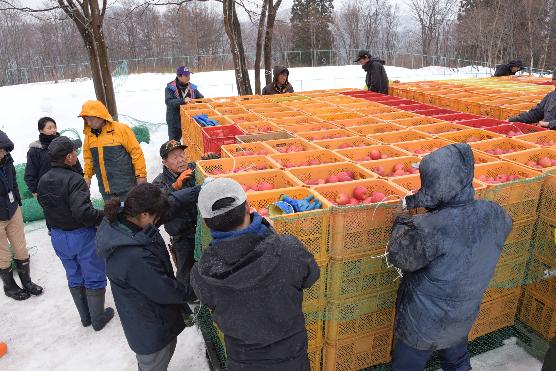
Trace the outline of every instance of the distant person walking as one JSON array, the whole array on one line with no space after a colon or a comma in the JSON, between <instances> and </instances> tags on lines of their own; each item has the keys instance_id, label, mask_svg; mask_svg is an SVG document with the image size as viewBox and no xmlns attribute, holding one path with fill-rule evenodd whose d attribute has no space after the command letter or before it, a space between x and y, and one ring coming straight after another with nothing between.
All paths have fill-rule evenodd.
<instances>
[{"instance_id":1,"label":"distant person walking","mask_svg":"<svg viewBox=\"0 0 556 371\"><path fill-rule=\"evenodd\" d=\"M176 71L176 78L167 84L165 91L165 103L167 107L166 116L166 121L168 128L168 132L169 140L181 141L182 135L180 109L181 105L188 104L191 100L196 99L204 98L197 88L197 86L190 82L191 74L187 66L179 66Z\"/></svg>"},{"instance_id":2,"label":"distant person walking","mask_svg":"<svg viewBox=\"0 0 556 371\"><path fill-rule=\"evenodd\" d=\"M369 52L365 50L359 51L359 53L355 61L361 64L366 73L366 77L365 81L367 89L370 91L383 94L388 94L389 83L386 71L384 67L385 61L378 58L372 58Z\"/></svg>"}]
</instances>

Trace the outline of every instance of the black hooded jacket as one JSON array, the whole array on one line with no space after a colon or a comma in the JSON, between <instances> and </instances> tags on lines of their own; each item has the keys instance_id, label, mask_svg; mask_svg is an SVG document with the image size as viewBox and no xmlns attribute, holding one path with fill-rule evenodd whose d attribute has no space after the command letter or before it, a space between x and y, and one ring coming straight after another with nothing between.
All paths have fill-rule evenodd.
<instances>
[{"instance_id":1,"label":"black hooded jacket","mask_svg":"<svg viewBox=\"0 0 556 371\"><path fill-rule=\"evenodd\" d=\"M388 78L386 71L384 67L385 61L377 58L372 58L364 65L361 67L367 72L365 82L369 91L384 94L388 94L389 83Z\"/></svg>"},{"instance_id":2,"label":"black hooded jacket","mask_svg":"<svg viewBox=\"0 0 556 371\"><path fill-rule=\"evenodd\" d=\"M524 69L523 64L521 60L513 60L506 64L502 64L497 66L495 72L494 77L497 77L514 75L518 72ZM519 67L518 71L514 72L513 73L511 69L513 67Z\"/></svg>"},{"instance_id":3,"label":"black hooded jacket","mask_svg":"<svg viewBox=\"0 0 556 371\"><path fill-rule=\"evenodd\" d=\"M469 144L452 144L444 147L424 157L419 166L421 182L421 189L414 195L405 198L408 209L425 208L430 212L413 216L401 216L396 219L389 244L389 261L404 272L398 295L395 331L397 337L413 348L424 350L446 349L459 344L466 339L477 317L484 292L492 277L506 238L512 229L512 220L506 211L496 203L474 199L473 179L474 173L474 158Z\"/></svg>"},{"instance_id":4,"label":"black hooded jacket","mask_svg":"<svg viewBox=\"0 0 556 371\"><path fill-rule=\"evenodd\" d=\"M262 95L269 95L289 93L293 93L294 91L293 86L289 83L287 78L284 85L280 86L277 83L277 79L280 74L285 71L288 72L288 76L289 78L289 73L288 69L284 66L275 66L273 69L273 82L264 87L262 91Z\"/></svg>"},{"instance_id":5,"label":"black hooded jacket","mask_svg":"<svg viewBox=\"0 0 556 371\"><path fill-rule=\"evenodd\" d=\"M530 110L508 119L511 122L536 123L542 120L549 123L549 128L552 130L556 130L556 91L553 91L545 96L542 101Z\"/></svg>"},{"instance_id":6,"label":"black hooded jacket","mask_svg":"<svg viewBox=\"0 0 556 371\"><path fill-rule=\"evenodd\" d=\"M16 172L10 152L14 149L14 144L4 132L0 130L0 148L4 149L8 152L0 162L0 221L10 220L13 216L20 205L21 207L21 199L16 179Z\"/></svg>"},{"instance_id":7,"label":"black hooded jacket","mask_svg":"<svg viewBox=\"0 0 556 371\"><path fill-rule=\"evenodd\" d=\"M212 311L212 317L223 331L228 355L228 370L305 371L307 366L307 337L302 309L303 289L310 288L319 277L320 271L313 257L296 237L287 235L277 235L270 227L265 235L247 234L219 241L215 244L211 244L204 252L199 262L194 267L191 274L191 284L202 304L206 304ZM263 224L269 225L263 219Z\"/></svg>"}]
</instances>

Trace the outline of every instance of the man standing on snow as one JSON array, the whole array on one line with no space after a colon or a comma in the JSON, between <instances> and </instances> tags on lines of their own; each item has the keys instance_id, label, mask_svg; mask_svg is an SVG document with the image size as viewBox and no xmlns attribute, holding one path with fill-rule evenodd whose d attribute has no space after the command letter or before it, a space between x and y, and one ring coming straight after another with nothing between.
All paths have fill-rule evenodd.
<instances>
[{"instance_id":1,"label":"man standing on snow","mask_svg":"<svg viewBox=\"0 0 556 371\"><path fill-rule=\"evenodd\" d=\"M179 66L176 71L176 79L167 84L165 91L165 103L167 107L166 116L166 121L168 128L168 132L169 140L175 140L180 141L182 136L180 110L180 106L184 104L188 104L191 100L203 98L205 97L198 91L197 86L190 82L190 77L191 73L187 66Z\"/></svg>"},{"instance_id":2,"label":"man standing on snow","mask_svg":"<svg viewBox=\"0 0 556 371\"><path fill-rule=\"evenodd\" d=\"M117 197L123 200L133 186L147 181L146 165L142 150L132 130L126 125L113 120L104 104L97 100L91 100L84 103L80 116L84 119L84 135L85 139L83 148L84 164L84 175L85 181L89 186L93 174L96 174L101 195L105 201Z\"/></svg>"},{"instance_id":3,"label":"man standing on snow","mask_svg":"<svg viewBox=\"0 0 556 371\"><path fill-rule=\"evenodd\" d=\"M91 203L89 189L80 173L76 171L74 167L77 161L76 144L67 137L61 136L52 141L49 146L48 153L52 162L51 169L40 178L37 189L37 198L44 211L47 224L51 227L51 242L66 271L69 289L84 327L91 325L95 331L99 331L112 319L114 312L112 308L105 308L106 268L104 261L95 253L95 246L96 228L101 222L104 214L102 210L95 209Z\"/></svg>"},{"instance_id":4,"label":"man standing on snow","mask_svg":"<svg viewBox=\"0 0 556 371\"><path fill-rule=\"evenodd\" d=\"M355 61L361 64L366 73L366 77L365 81L367 89L370 91L383 94L388 94L389 83L387 74L384 67L385 61L377 58L371 58L370 52L363 50L359 52Z\"/></svg>"},{"instance_id":5,"label":"man standing on snow","mask_svg":"<svg viewBox=\"0 0 556 371\"><path fill-rule=\"evenodd\" d=\"M519 60L513 60L511 61L507 64L502 64L497 66L495 72L494 77L509 76L513 76L518 72L524 69L526 69L525 68L522 61L518 59Z\"/></svg>"},{"instance_id":6,"label":"man standing on snow","mask_svg":"<svg viewBox=\"0 0 556 371\"><path fill-rule=\"evenodd\" d=\"M288 81L289 71L286 67L282 66L275 66L273 70L273 81L262 89L262 95L269 95L289 93L293 93L294 91L293 87Z\"/></svg>"},{"instance_id":7,"label":"man standing on snow","mask_svg":"<svg viewBox=\"0 0 556 371\"><path fill-rule=\"evenodd\" d=\"M552 130L556 130L556 89L555 89L543 98L541 102L529 111L513 117L509 118L508 121L513 122L521 122L530 124L537 123L538 126L551 129ZM555 70L552 77L552 82L556 88L556 70Z\"/></svg>"}]
</instances>

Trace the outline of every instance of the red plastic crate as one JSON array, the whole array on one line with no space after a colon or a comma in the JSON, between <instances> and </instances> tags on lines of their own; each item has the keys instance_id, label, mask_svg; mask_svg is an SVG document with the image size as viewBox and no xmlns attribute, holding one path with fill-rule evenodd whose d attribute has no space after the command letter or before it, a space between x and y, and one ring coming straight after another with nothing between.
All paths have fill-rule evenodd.
<instances>
[{"instance_id":1,"label":"red plastic crate","mask_svg":"<svg viewBox=\"0 0 556 371\"><path fill-rule=\"evenodd\" d=\"M487 130L508 136L508 137L512 137L534 133L549 130L546 128L544 128L533 125L521 123L509 123L507 124L493 127L485 129Z\"/></svg>"},{"instance_id":2,"label":"red plastic crate","mask_svg":"<svg viewBox=\"0 0 556 371\"><path fill-rule=\"evenodd\" d=\"M459 121L472 120L482 118L481 116L471 114L463 113L456 113L454 114L440 115L434 116L435 118L446 121L458 122L459 124Z\"/></svg>"},{"instance_id":3,"label":"red plastic crate","mask_svg":"<svg viewBox=\"0 0 556 371\"><path fill-rule=\"evenodd\" d=\"M224 125L222 126L206 127L202 128L203 144L203 149L205 153L220 153L221 145L232 144L236 142L235 136L246 134L236 125Z\"/></svg>"},{"instance_id":4,"label":"red plastic crate","mask_svg":"<svg viewBox=\"0 0 556 371\"><path fill-rule=\"evenodd\" d=\"M439 108L431 105L421 104L412 104L410 105L406 105L398 107L399 108L403 110L412 112L428 110L436 109Z\"/></svg>"},{"instance_id":5,"label":"red plastic crate","mask_svg":"<svg viewBox=\"0 0 556 371\"><path fill-rule=\"evenodd\" d=\"M453 114L458 112L447 109L443 109L439 108L437 109L426 110L420 111L416 111L415 113L426 116L436 116L440 115Z\"/></svg>"},{"instance_id":6,"label":"red plastic crate","mask_svg":"<svg viewBox=\"0 0 556 371\"><path fill-rule=\"evenodd\" d=\"M400 99L396 100L390 100L384 101L384 103L385 105L397 107L401 109L404 109L403 106L418 104L419 104L419 102L411 100L405 99Z\"/></svg>"},{"instance_id":7,"label":"red plastic crate","mask_svg":"<svg viewBox=\"0 0 556 371\"><path fill-rule=\"evenodd\" d=\"M479 118L481 119L478 119L459 121L458 124L468 126L474 128L481 129L485 129L493 127L503 125L508 123L505 121L489 118Z\"/></svg>"}]
</instances>

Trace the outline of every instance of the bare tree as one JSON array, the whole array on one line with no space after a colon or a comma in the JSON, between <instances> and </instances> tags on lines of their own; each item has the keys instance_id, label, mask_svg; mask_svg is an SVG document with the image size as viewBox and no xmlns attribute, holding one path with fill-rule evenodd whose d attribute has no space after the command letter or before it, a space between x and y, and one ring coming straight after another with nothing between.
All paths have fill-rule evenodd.
<instances>
[{"instance_id":1,"label":"bare tree","mask_svg":"<svg viewBox=\"0 0 556 371\"><path fill-rule=\"evenodd\" d=\"M457 0L409 0L409 6L413 16L419 24L420 30L421 48L424 55L438 52L440 43L440 37L442 33L442 29L446 26L455 15L456 5L460 2Z\"/></svg>"},{"instance_id":2,"label":"bare tree","mask_svg":"<svg viewBox=\"0 0 556 371\"><path fill-rule=\"evenodd\" d=\"M234 62L235 76L239 95L252 95L252 90L246 62L245 54L241 32L240 22L239 21L236 10L236 2L233 0L223 0L224 26L230 42L230 48Z\"/></svg>"},{"instance_id":3,"label":"bare tree","mask_svg":"<svg viewBox=\"0 0 556 371\"><path fill-rule=\"evenodd\" d=\"M267 15L268 3L273 0L263 0L261 11L259 18L259 22L257 30L256 49L256 53L254 65L255 79L255 93L260 95L261 91L261 84L260 73L262 58L264 36L265 34L265 27L267 19Z\"/></svg>"}]
</instances>

